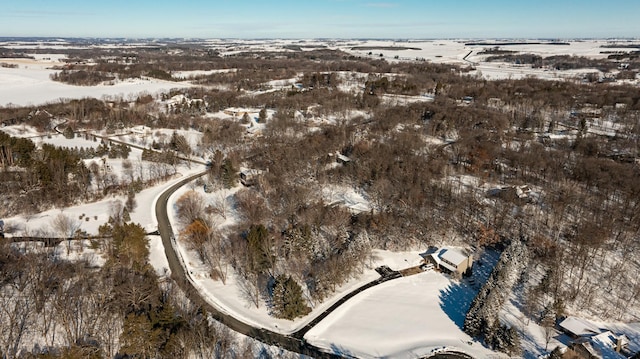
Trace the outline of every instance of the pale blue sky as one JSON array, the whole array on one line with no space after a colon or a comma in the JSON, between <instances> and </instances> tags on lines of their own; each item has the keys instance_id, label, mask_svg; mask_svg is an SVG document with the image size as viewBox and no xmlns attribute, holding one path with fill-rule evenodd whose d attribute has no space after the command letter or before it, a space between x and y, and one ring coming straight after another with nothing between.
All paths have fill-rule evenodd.
<instances>
[{"instance_id":1,"label":"pale blue sky","mask_svg":"<svg viewBox=\"0 0 640 359\"><path fill-rule=\"evenodd\" d=\"M428 0L238 0L0 0L0 37L29 36L70 37L185 37L208 38L455 38L548 38L627 37L640 38L640 0Z\"/></svg>"}]
</instances>

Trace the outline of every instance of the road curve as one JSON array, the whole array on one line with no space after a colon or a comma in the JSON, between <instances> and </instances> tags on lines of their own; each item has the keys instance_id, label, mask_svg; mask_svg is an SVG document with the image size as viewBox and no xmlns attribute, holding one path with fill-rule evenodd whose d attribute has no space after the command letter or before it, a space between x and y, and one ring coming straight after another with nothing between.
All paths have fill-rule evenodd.
<instances>
[{"instance_id":1,"label":"road curve","mask_svg":"<svg viewBox=\"0 0 640 359\"><path fill-rule=\"evenodd\" d=\"M217 320L235 331L270 345L275 345L290 351L316 358L342 358L334 354L324 352L320 349L292 336L288 336L264 329L254 327L218 310L204 299L187 276L173 244L174 238L173 230L169 221L167 209L169 197L182 186L195 179L204 175L206 171L185 178L169 188L160 195L156 203L156 215L158 223L158 230L162 240L172 277L185 292L191 301L201 306Z\"/></svg>"}]
</instances>

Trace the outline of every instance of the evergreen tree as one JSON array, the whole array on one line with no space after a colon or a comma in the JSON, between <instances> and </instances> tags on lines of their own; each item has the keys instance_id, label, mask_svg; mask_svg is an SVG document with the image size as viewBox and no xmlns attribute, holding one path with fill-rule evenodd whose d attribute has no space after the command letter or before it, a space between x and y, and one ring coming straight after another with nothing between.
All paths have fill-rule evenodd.
<instances>
[{"instance_id":1,"label":"evergreen tree","mask_svg":"<svg viewBox=\"0 0 640 359\"><path fill-rule=\"evenodd\" d=\"M123 215L122 213L123 221L126 222L130 222L131 220L129 209L125 206L123 210Z\"/></svg>"},{"instance_id":2,"label":"evergreen tree","mask_svg":"<svg viewBox=\"0 0 640 359\"><path fill-rule=\"evenodd\" d=\"M302 289L298 283L289 276L279 275L275 280L272 297L273 310L276 317L292 320L300 316L303 316L307 314L311 311L303 297Z\"/></svg>"},{"instance_id":3,"label":"evergreen tree","mask_svg":"<svg viewBox=\"0 0 640 359\"><path fill-rule=\"evenodd\" d=\"M236 170L233 165L230 159L225 159L221 166L221 175L223 184L225 188L231 188L235 186L237 182L236 177Z\"/></svg>"},{"instance_id":4,"label":"evergreen tree","mask_svg":"<svg viewBox=\"0 0 640 359\"><path fill-rule=\"evenodd\" d=\"M120 354L125 357L146 358L156 358L157 350L159 346L158 331L153 328L152 324L146 314L137 315L132 313L126 316L123 326L123 330L120 339L121 346L120 350Z\"/></svg>"},{"instance_id":5,"label":"evergreen tree","mask_svg":"<svg viewBox=\"0 0 640 359\"><path fill-rule=\"evenodd\" d=\"M243 116L242 117L242 123L245 124L249 124L251 121L251 119L248 113L245 112Z\"/></svg>"},{"instance_id":6,"label":"evergreen tree","mask_svg":"<svg viewBox=\"0 0 640 359\"><path fill-rule=\"evenodd\" d=\"M74 133L73 129L69 126L67 126L63 132L64 137L68 139L73 139L74 137Z\"/></svg>"},{"instance_id":7,"label":"evergreen tree","mask_svg":"<svg viewBox=\"0 0 640 359\"><path fill-rule=\"evenodd\" d=\"M256 273L264 273L271 267L273 260L268 240L269 235L267 229L261 224L259 225L252 225L247 234L247 238L249 253L248 253L250 261L250 270Z\"/></svg>"}]
</instances>

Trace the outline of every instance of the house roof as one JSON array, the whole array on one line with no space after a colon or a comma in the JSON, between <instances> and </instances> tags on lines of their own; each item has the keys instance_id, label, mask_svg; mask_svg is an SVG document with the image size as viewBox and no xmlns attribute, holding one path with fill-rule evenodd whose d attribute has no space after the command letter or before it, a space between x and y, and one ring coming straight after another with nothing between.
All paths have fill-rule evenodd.
<instances>
[{"instance_id":1,"label":"house roof","mask_svg":"<svg viewBox=\"0 0 640 359\"><path fill-rule=\"evenodd\" d=\"M606 359L621 359L626 357L615 351L617 345L617 341L619 338L623 340L623 346L625 337L623 336L619 337L615 335L609 331L607 331L594 336L591 339L592 346L596 349L601 353L601 358Z\"/></svg>"},{"instance_id":2,"label":"house roof","mask_svg":"<svg viewBox=\"0 0 640 359\"><path fill-rule=\"evenodd\" d=\"M350 158L338 152L339 153L336 153L338 159L344 162L350 162L351 160Z\"/></svg>"},{"instance_id":3,"label":"house roof","mask_svg":"<svg viewBox=\"0 0 640 359\"><path fill-rule=\"evenodd\" d=\"M444 248L439 252L439 256L443 259L449 262L453 263L457 265L467 260L468 256L465 255L458 250L451 248Z\"/></svg>"},{"instance_id":4,"label":"house roof","mask_svg":"<svg viewBox=\"0 0 640 359\"><path fill-rule=\"evenodd\" d=\"M593 347L591 343L587 340L584 341L576 342L575 341L574 345L583 347L589 354L591 357L596 358L602 358L602 357L596 348Z\"/></svg>"},{"instance_id":5,"label":"house roof","mask_svg":"<svg viewBox=\"0 0 640 359\"><path fill-rule=\"evenodd\" d=\"M585 319L574 317L568 317L558 324L564 331L568 332L573 335L578 336L588 336L598 334L602 332L597 326L590 322Z\"/></svg>"},{"instance_id":6,"label":"house roof","mask_svg":"<svg viewBox=\"0 0 640 359\"><path fill-rule=\"evenodd\" d=\"M455 272L457 269L446 263L441 260L438 254L439 253L434 253L430 254L433 259L438 266L439 267L443 267L449 270L450 271Z\"/></svg>"},{"instance_id":7,"label":"house roof","mask_svg":"<svg viewBox=\"0 0 640 359\"><path fill-rule=\"evenodd\" d=\"M263 171L258 169L247 168L241 167L240 169L240 173L243 175L248 177L255 176L259 175L263 173Z\"/></svg>"}]
</instances>

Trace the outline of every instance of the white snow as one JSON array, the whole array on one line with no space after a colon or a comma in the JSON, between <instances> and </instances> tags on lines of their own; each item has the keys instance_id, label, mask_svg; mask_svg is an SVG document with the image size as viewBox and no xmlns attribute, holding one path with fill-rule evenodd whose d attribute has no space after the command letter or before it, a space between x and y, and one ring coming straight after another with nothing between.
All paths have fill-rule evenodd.
<instances>
[{"instance_id":1,"label":"white snow","mask_svg":"<svg viewBox=\"0 0 640 359\"><path fill-rule=\"evenodd\" d=\"M149 93L154 94L167 91L174 88L183 88L191 85L184 83L179 83L154 79L132 79L116 82L112 85L80 86L71 85L51 80L49 76L57 71L49 68L54 65L61 65L50 61L45 61L21 59L4 59L0 58L0 62L12 64L18 64L19 68L10 68L0 67L0 106L24 106L55 102L61 99L76 99L90 97L98 98L111 97L134 98L141 93Z\"/></svg>"},{"instance_id":2,"label":"white snow","mask_svg":"<svg viewBox=\"0 0 640 359\"><path fill-rule=\"evenodd\" d=\"M13 125L0 127L0 130L13 137L23 138L40 137L44 137L48 135L39 132L35 127L24 124L20 125Z\"/></svg>"},{"instance_id":3,"label":"white snow","mask_svg":"<svg viewBox=\"0 0 640 359\"><path fill-rule=\"evenodd\" d=\"M178 71L172 72L172 77L179 79L186 79L190 80L197 77L206 76L214 74L226 73L237 72L237 69L226 69L204 70Z\"/></svg>"},{"instance_id":4,"label":"white snow","mask_svg":"<svg viewBox=\"0 0 640 359\"><path fill-rule=\"evenodd\" d=\"M59 215L64 215L70 218L77 226L79 230L84 231L91 235L98 234L98 227L108 221L111 206L113 202L119 200L124 202L124 196L109 197L100 201L92 203L88 203L60 209L56 208L32 215L21 215L8 218L5 219L5 227L10 227L14 229L11 236L28 236L38 233L55 236L59 236L52 227L52 221Z\"/></svg>"},{"instance_id":5,"label":"white snow","mask_svg":"<svg viewBox=\"0 0 640 359\"><path fill-rule=\"evenodd\" d=\"M428 355L435 349L445 347L449 350L461 351L479 358L495 354L474 341L460 329L464 318L464 308L460 308L456 292L467 290L441 273L429 271L387 282L359 294L340 307L307 333L305 339L315 345L337 354L362 358L388 357L393 358L415 358Z\"/></svg>"},{"instance_id":6,"label":"white snow","mask_svg":"<svg viewBox=\"0 0 640 359\"><path fill-rule=\"evenodd\" d=\"M358 213L371 211L372 208L370 203L366 198L366 194L360 193L354 189L342 186L332 185L325 186L322 191L322 196L329 205L339 205L344 206L354 213Z\"/></svg>"}]
</instances>

